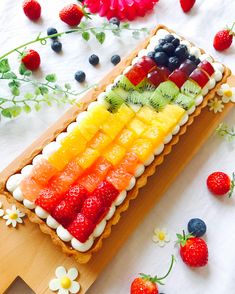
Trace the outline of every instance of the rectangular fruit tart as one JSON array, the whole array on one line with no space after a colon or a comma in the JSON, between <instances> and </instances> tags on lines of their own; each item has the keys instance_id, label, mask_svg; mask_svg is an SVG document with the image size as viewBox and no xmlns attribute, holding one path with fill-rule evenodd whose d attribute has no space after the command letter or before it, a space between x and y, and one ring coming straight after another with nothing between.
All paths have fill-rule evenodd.
<instances>
[{"instance_id":1,"label":"rectangular fruit tart","mask_svg":"<svg viewBox=\"0 0 235 294\"><path fill-rule=\"evenodd\" d=\"M42 231L50 235L54 243L61 246L64 253L74 256L79 263L88 262L93 252L101 248L103 239L109 236L112 226L118 222L121 213L128 208L130 200L137 196L139 188L145 185L148 177L153 174L157 165L161 164L165 155L169 153L196 116L200 115L201 110L214 95L219 86L224 83L230 74L230 70L196 47L164 26L158 26L147 40L118 66L92 94L89 99L85 99L80 109L74 106L70 116L64 124L56 123L54 136L30 152L20 169L16 171L6 180L2 189L9 200L20 202L21 207L28 215L31 221L39 224Z\"/></svg>"}]
</instances>

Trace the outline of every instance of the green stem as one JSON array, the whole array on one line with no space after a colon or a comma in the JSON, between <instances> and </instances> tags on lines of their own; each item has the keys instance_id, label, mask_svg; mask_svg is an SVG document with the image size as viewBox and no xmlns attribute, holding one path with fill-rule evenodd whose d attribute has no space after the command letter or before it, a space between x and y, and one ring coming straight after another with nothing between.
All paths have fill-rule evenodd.
<instances>
[{"instance_id":1,"label":"green stem","mask_svg":"<svg viewBox=\"0 0 235 294\"><path fill-rule=\"evenodd\" d=\"M160 281L166 278L170 273L173 267L174 261L175 263L175 259L174 255L170 256L173 257L171 259L171 263L168 271L163 277L159 278L156 279L159 281Z\"/></svg>"},{"instance_id":2,"label":"green stem","mask_svg":"<svg viewBox=\"0 0 235 294\"><path fill-rule=\"evenodd\" d=\"M49 36L41 37L40 36L41 32L37 37L37 38L31 41L25 43L7 52L1 56L0 55L0 60L15 52L16 50L18 53L18 50L28 46L34 43L39 42L44 45L46 44L46 40L55 37L60 37L66 34L73 33L75 32L82 33L86 31L98 30L112 31L115 29L111 28L96 27L80 28L78 26L78 28L54 34ZM132 31L141 31L142 29L123 28L121 29Z\"/></svg>"}]
</instances>

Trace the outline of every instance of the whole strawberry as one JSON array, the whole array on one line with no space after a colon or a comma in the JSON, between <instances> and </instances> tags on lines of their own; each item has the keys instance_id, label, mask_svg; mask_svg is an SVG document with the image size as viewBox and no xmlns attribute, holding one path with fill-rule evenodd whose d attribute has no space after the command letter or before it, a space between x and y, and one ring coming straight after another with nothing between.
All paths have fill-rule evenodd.
<instances>
[{"instance_id":1,"label":"whole strawberry","mask_svg":"<svg viewBox=\"0 0 235 294\"><path fill-rule=\"evenodd\" d=\"M202 267L207 265L208 261L208 248L206 242L202 239L198 237L194 237L190 234L186 235L183 231L183 235L177 234L178 239L177 243L181 244L180 245L180 254L182 259L184 263L191 267Z\"/></svg>"},{"instance_id":2,"label":"whole strawberry","mask_svg":"<svg viewBox=\"0 0 235 294\"><path fill-rule=\"evenodd\" d=\"M41 7L39 3L35 0L25 0L23 3L23 10L26 16L30 19L34 21L38 20L40 18L41 14Z\"/></svg>"},{"instance_id":3,"label":"whole strawberry","mask_svg":"<svg viewBox=\"0 0 235 294\"><path fill-rule=\"evenodd\" d=\"M233 179L231 180L229 176L226 173L222 172L215 172L208 176L207 181L207 186L211 193L215 194L213 195L221 196L227 194L228 194L229 197L231 197L233 193L235 184L235 174L233 173L232 175Z\"/></svg>"},{"instance_id":4,"label":"whole strawberry","mask_svg":"<svg viewBox=\"0 0 235 294\"><path fill-rule=\"evenodd\" d=\"M86 12L85 12L84 8L76 4L69 4L62 9L59 14L61 20L70 26L76 26L80 24L81 20L84 16L89 18L89 14Z\"/></svg>"},{"instance_id":5,"label":"whole strawberry","mask_svg":"<svg viewBox=\"0 0 235 294\"><path fill-rule=\"evenodd\" d=\"M157 283L163 285L162 280L166 278L168 276L172 269L174 262L174 256L172 256L171 263L168 271L164 277L158 278L157 276L153 277L152 277L149 275L144 274L140 274L140 277L135 278L131 285L130 294L158 294L158 288Z\"/></svg>"},{"instance_id":6,"label":"whole strawberry","mask_svg":"<svg viewBox=\"0 0 235 294\"><path fill-rule=\"evenodd\" d=\"M33 71L38 69L41 63L40 56L37 51L30 49L29 48L24 54L21 60L25 67L30 70Z\"/></svg>"},{"instance_id":7,"label":"whole strawberry","mask_svg":"<svg viewBox=\"0 0 235 294\"><path fill-rule=\"evenodd\" d=\"M194 5L196 1L197 0L180 0L180 4L182 8L182 10L186 13L190 11Z\"/></svg>"},{"instance_id":8,"label":"whole strawberry","mask_svg":"<svg viewBox=\"0 0 235 294\"><path fill-rule=\"evenodd\" d=\"M232 27L233 28L227 28L223 30L220 31L215 35L213 44L214 48L218 51L222 51L228 49L232 44L235 33L233 30L235 23L234 23Z\"/></svg>"}]
</instances>

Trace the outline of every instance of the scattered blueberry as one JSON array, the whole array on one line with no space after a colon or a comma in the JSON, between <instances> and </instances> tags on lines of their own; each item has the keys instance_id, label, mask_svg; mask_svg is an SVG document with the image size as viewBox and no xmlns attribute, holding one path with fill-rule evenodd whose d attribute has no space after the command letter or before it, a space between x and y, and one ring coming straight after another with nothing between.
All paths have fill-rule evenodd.
<instances>
[{"instance_id":1,"label":"scattered blueberry","mask_svg":"<svg viewBox=\"0 0 235 294\"><path fill-rule=\"evenodd\" d=\"M176 69L180 66L180 60L176 57L171 57L169 58L168 67L170 71L174 71Z\"/></svg>"},{"instance_id":2,"label":"scattered blueberry","mask_svg":"<svg viewBox=\"0 0 235 294\"><path fill-rule=\"evenodd\" d=\"M112 17L109 21L110 24L117 25L119 28L120 24L120 20L118 18L114 17Z\"/></svg>"},{"instance_id":3,"label":"scattered blueberry","mask_svg":"<svg viewBox=\"0 0 235 294\"><path fill-rule=\"evenodd\" d=\"M162 50L166 53L167 53L168 56L172 56L173 52L174 54L175 49L174 45L170 43L165 43L167 44L162 45Z\"/></svg>"},{"instance_id":4,"label":"scattered blueberry","mask_svg":"<svg viewBox=\"0 0 235 294\"><path fill-rule=\"evenodd\" d=\"M176 38L171 41L171 42L175 48L179 46L180 42L181 41L177 38Z\"/></svg>"},{"instance_id":5,"label":"scattered blueberry","mask_svg":"<svg viewBox=\"0 0 235 294\"><path fill-rule=\"evenodd\" d=\"M188 58L190 60L196 64L197 65L201 62L200 59L196 58L197 57L193 55L189 55Z\"/></svg>"},{"instance_id":6,"label":"scattered blueberry","mask_svg":"<svg viewBox=\"0 0 235 294\"><path fill-rule=\"evenodd\" d=\"M121 60L120 56L118 55L113 55L111 58L111 63L115 65L117 65Z\"/></svg>"},{"instance_id":7,"label":"scattered blueberry","mask_svg":"<svg viewBox=\"0 0 235 294\"><path fill-rule=\"evenodd\" d=\"M160 39L159 42L160 47L161 46L167 43L167 40L163 39Z\"/></svg>"},{"instance_id":8,"label":"scattered blueberry","mask_svg":"<svg viewBox=\"0 0 235 294\"><path fill-rule=\"evenodd\" d=\"M167 35L166 35L164 39L168 42L170 42L168 43L172 42L173 38L174 40L175 38L173 35L169 34Z\"/></svg>"},{"instance_id":9,"label":"scattered blueberry","mask_svg":"<svg viewBox=\"0 0 235 294\"><path fill-rule=\"evenodd\" d=\"M180 44L175 50L175 56L178 57L181 61L185 60L188 56L188 50L186 46L182 44Z\"/></svg>"},{"instance_id":10,"label":"scattered blueberry","mask_svg":"<svg viewBox=\"0 0 235 294\"><path fill-rule=\"evenodd\" d=\"M166 53L162 52L159 52L155 53L154 57L154 61L156 62L158 66L165 65L167 65L168 61L168 57Z\"/></svg>"},{"instance_id":11,"label":"scattered blueberry","mask_svg":"<svg viewBox=\"0 0 235 294\"><path fill-rule=\"evenodd\" d=\"M89 57L89 63L92 65L96 66L99 62L99 57L97 55L93 54Z\"/></svg>"},{"instance_id":12,"label":"scattered blueberry","mask_svg":"<svg viewBox=\"0 0 235 294\"><path fill-rule=\"evenodd\" d=\"M155 52L153 51L151 51L147 53L147 56L153 59L154 59Z\"/></svg>"},{"instance_id":13,"label":"scattered blueberry","mask_svg":"<svg viewBox=\"0 0 235 294\"><path fill-rule=\"evenodd\" d=\"M84 72L82 71L78 71L75 73L75 77L76 81L80 82L81 83L85 81L86 76Z\"/></svg>"},{"instance_id":14,"label":"scattered blueberry","mask_svg":"<svg viewBox=\"0 0 235 294\"><path fill-rule=\"evenodd\" d=\"M52 50L58 53L62 50L62 43L60 41L54 40L51 45Z\"/></svg>"},{"instance_id":15,"label":"scattered blueberry","mask_svg":"<svg viewBox=\"0 0 235 294\"><path fill-rule=\"evenodd\" d=\"M206 225L204 221L198 218L193 218L195 219L191 219L188 224L188 229L189 233L190 233L196 237L200 237L204 235L206 232Z\"/></svg>"},{"instance_id":16,"label":"scattered blueberry","mask_svg":"<svg viewBox=\"0 0 235 294\"><path fill-rule=\"evenodd\" d=\"M58 30L52 27L49 27L47 30L47 34L48 36L53 35L59 33L56 31ZM56 40L57 38L58 37L53 37L50 39Z\"/></svg>"},{"instance_id":17,"label":"scattered blueberry","mask_svg":"<svg viewBox=\"0 0 235 294\"><path fill-rule=\"evenodd\" d=\"M164 52L163 47L163 45L165 45L164 43L162 46L160 45L161 46L157 45L154 49L155 53L158 52Z\"/></svg>"}]
</instances>

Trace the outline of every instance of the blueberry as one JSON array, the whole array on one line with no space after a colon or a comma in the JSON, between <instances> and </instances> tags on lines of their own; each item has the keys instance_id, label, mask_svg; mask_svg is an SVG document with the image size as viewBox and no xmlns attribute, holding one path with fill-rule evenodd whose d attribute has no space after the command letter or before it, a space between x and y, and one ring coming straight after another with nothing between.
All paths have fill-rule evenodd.
<instances>
[{"instance_id":1,"label":"blueberry","mask_svg":"<svg viewBox=\"0 0 235 294\"><path fill-rule=\"evenodd\" d=\"M78 71L75 73L75 77L76 81L80 82L81 83L85 81L86 76L84 72L82 71Z\"/></svg>"},{"instance_id":2,"label":"blueberry","mask_svg":"<svg viewBox=\"0 0 235 294\"><path fill-rule=\"evenodd\" d=\"M111 58L111 63L115 65L117 65L121 60L120 56L118 55L113 55Z\"/></svg>"},{"instance_id":3,"label":"blueberry","mask_svg":"<svg viewBox=\"0 0 235 294\"><path fill-rule=\"evenodd\" d=\"M161 45L161 46L167 43L167 40L163 39L159 39L159 45Z\"/></svg>"},{"instance_id":4,"label":"blueberry","mask_svg":"<svg viewBox=\"0 0 235 294\"><path fill-rule=\"evenodd\" d=\"M56 29L52 27L49 27L47 30L47 34L48 36L53 35L58 33ZM50 39L56 40L57 38L58 37L53 37Z\"/></svg>"},{"instance_id":5,"label":"blueberry","mask_svg":"<svg viewBox=\"0 0 235 294\"><path fill-rule=\"evenodd\" d=\"M158 66L165 65L167 65L168 61L168 57L166 53L162 52L159 52L155 53L154 57L154 61L156 62Z\"/></svg>"},{"instance_id":6,"label":"blueberry","mask_svg":"<svg viewBox=\"0 0 235 294\"><path fill-rule=\"evenodd\" d=\"M173 45L174 44L169 43L167 43L163 45L162 48L165 53L167 53L168 56L172 56L173 52L174 54L175 48Z\"/></svg>"},{"instance_id":7,"label":"blueberry","mask_svg":"<svg viewBox=\"0 0 235 294\"><path fill-rule=\"evenodd\" d=\"M196 58L196 56L192 55L188 55L188 59L195 63L197 65L201 62L200 59Z\"/></svg>"},{"instance_id":8,"label":"blueberry","mask_svg":"<svg viewBox=\"0 0 235 294\"><path fill-rule=\"evenodd\" d=\"M180 60L176 57L171 57L169 58L168 67L170 71L173 71L178 68L180 64Z\"/></svg>"},{"instance_id":9,"label":"blueberry","mask_svg":"<svg viewBox=\"0 0 235 294\"><path fill-rule=\"evenodd\" d=\"M153 59L154 59L155 52L153 51L151 51L147 53L147 56Z\"/></svg>"},{"instance_id":10,"label":"blueberry","mask_svg":"<svg viewBox=\"0 0 235 294\"><path fill-rule=\"evenodd\" d=\"M120 20L118 18L114 17L112 17L109 21L109 23L115 25L119 27L120 25Z\"/></svg>"},{"instance_id":11,"label":"blueberry","mask_svg":"<svg viewBox=\"0 0 235 294\"><path fill-rule=\"evenodd\" d=\"M62 50L62 43L56 40L54 40L51 45L52 50L58 53Z\"/></svg>"},{"instance_id":12,"label":"blueberry","mask_svg":"<svg viewBox=\"0 0 235 294\"><path fill-rule=\"evenodd\" d=\"M168 42L170 42L168 43L172 42L173 38L174 40L175 38L173 35L169 34L167 35L166 35L164 39Z\"/></svg>"},{"instance_id":13,"label":"blueberry","mask_svg":"<svg viewBox=\"0 0 235 294\"><path fill-rule=\"evenodd\" d=\"M163 45L157 45L154 49L155 53L158 52L164 52L163 47Z\"/></svg>"},{"instance_id":14,"label":"blueberry","mask_svg":"<svg viewBox=\"0 0 235 294\"><path fill-rule=\"evenodd\" d=\"M93 54L89 57L89 62L90 64L95 66L96 65L99 63L99 57L97 55Z\"/></svg>"},{"instance_id":15,"label":"blueberry","mask_svg":"<svg viewBox=\"0 0 235 294\"><path fill-rule=\"evenodd\" d=\"M206 232L206 225L204 221L198 218L193 218L195 219L191 219L188 224L188 229L189 233L190 233L196 237L200 237L204 235Z\"/></svg>"},{"instance_id":16,"label":"blueberry","mask_svg":"<svg viewBox=\"0 0 235 294\"><path fill-rule=\"evenodd\" d=\"M171 42L175 48L179 46L180 42L181 41L177 38L176 38L171 41Z\"/></svg>"},{"instance_id":17,"label":"blueberry","mask_svg":"<svg viewBox=\"0 0 235 294\"><path fill-rule=\"evenodd\" d=\"M188 50L186 46L181 44L175 49L175 56L179 58L181 61L185 60L188 56Z\"/></svg>"}]
</instances>

